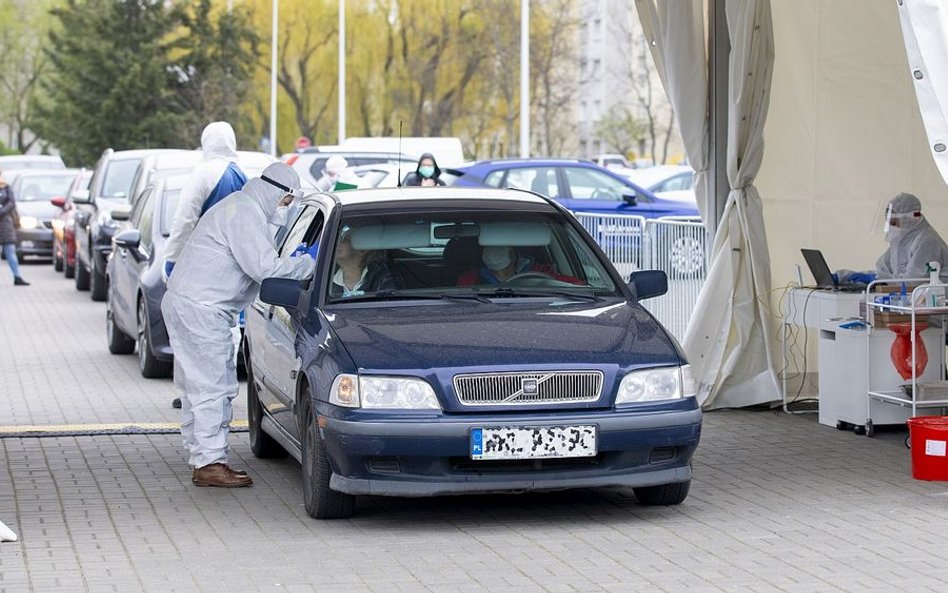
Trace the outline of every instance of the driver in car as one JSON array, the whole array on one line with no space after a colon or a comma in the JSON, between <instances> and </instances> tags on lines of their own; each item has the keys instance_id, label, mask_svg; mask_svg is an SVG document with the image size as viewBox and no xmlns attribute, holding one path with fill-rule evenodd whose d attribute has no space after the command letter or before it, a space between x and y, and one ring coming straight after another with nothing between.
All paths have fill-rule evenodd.
<instances>
[{"instance_id":1,"label":"driver in car","mask_svg":"<svg viewBox=\"0 0 948 593\"><path fill-rule=\"evenodd\" d=\"M506 246L490 246L484 248L482 255L483 267L479 269L473 269L461 275L457 282L457 286L468 286L482 284L496 285L504 283L516 276L528 273L535 273L544 274L556 280L573 284L583 284L580 280L575 277L559 274L553 265L537 263L530 257L519 255L514 247Z\"/></svg>"}]
</instances>

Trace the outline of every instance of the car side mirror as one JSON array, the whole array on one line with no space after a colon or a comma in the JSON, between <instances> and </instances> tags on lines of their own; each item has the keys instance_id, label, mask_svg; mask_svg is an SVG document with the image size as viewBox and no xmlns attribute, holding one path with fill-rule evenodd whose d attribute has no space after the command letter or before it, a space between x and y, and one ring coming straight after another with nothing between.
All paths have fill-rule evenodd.
<instances>
[{"instance_id":1,"label":"car side mirror","mask_svg":"<svg viewBox=\"0 0 948 593\"><path fill-rule=\"evenodd\" d=\"M73 202L73 203L84 204L92 204L93 202L91 195L88 189L82 189L78 190L75 190L70 196Z\"/></svg>"},{"instance_id":2,"label":"car side mirror","mask_svg":"<svg viewBox=\"0 0 948 593\"><path fill-rule=\"evenodd\" d=\"M628 285L634 296L639 301L663 295L667 293L668 289L667 275L664 271L656 270L634 271L630 276Z\"/></svg>"},{"instance_id":3,"label":"car side mirror","mask_svg":"<svg viewBox=\"0 0 948 593\"><path fill-rule=\"evenodd\" d=\"M141 238L140 230L135 229L128 229L115 236L113 240L116 247L128 250L137 260L139 255L139 249Z\"/></svg>"},{"instance_id":4,"label":"car side mirror","mask_svg":"<svg viewBox=\"0 0 948 593\"><path fill-rule=\"evenodd\" d=\"M299 309L302 295L305 288L308 284L306 281L302 281L290 278L265 278L261 284L260 297L261 301L268 304L294 310Z\"/></svg>"},{"instance_id":5,"label":"car side mirror","mask_svg":"<svg viewBox=\"0 0 948 593\"><path fill-rule=\"evenodd\" d=\"M624 202L629 206L637 206L637 197L635 193L630 194L623 194L622 198L623 198Z\"/></svg>"},{"instance_id":6,"label":"car side mirror","mask_svg":"<svg viewBox=\"0 0 948 593\"><path fill-rule=\"evenodd\" d=\"M57 196L49 200L53 205L61 209L66 209L66 198L63 196Z\"/></svg>"},{"instance_id":7,"label":"car side mirror","mask_svg":"<svg viewBox=\"0 0 948 593\"><path fill-rule=\"evenodd\" d=\"M112 209L109 214L111 218L115 221L128 221L130 218L131 208L127 206L122 206Z\"/></svg>"}]
</instances>

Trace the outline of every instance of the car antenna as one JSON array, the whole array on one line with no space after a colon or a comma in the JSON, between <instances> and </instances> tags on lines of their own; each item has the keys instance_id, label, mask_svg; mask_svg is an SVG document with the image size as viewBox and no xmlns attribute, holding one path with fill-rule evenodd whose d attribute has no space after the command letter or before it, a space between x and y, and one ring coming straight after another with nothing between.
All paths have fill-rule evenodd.
<instances>
[{"instance_id":1,"label":"car antenna","mask_svg":"<svg viewBox=\"0 0 948 593\"><path fill-rule=\"evenodd\" d=\"M398 162L397 187L402 187L401 167L402 143L402 120L399 120L399 133L398 156L397 155Z\"/></svg>"}]
</instances>

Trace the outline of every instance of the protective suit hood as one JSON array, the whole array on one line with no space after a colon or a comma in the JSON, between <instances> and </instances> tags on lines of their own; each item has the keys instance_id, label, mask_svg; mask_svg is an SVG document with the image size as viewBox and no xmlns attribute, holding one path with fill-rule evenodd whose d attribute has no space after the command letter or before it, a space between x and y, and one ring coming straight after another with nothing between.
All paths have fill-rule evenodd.
<instances>
[{"instance_id":1,"label":"protective suit hood","mask_svg":"<svg viewBox=\"0 0 948 593\"><path fill-rule=\"evenodd\" d=\"M209 123L202 132L201 143L204 160L209 160L217 158L235 161L238 157L235 133L232 127L229 123L222 121Z\"/></svg>"},{"instance_id":2,"label":"protective suit hood","mask_svg":"<svg viewBox=\"0 0 948 593\"><path fill-rule=\"evenodd\" d=\"M288 192L258 177L249 179L242 191L247 194L258 204L268 220L272 218L276 211L280 201ZM266 177L294 190L298 190L300 186L299 176L292 168L283 163L278 162L270 165L262 172L261 177Z\"/></svg>"}]
</instances>

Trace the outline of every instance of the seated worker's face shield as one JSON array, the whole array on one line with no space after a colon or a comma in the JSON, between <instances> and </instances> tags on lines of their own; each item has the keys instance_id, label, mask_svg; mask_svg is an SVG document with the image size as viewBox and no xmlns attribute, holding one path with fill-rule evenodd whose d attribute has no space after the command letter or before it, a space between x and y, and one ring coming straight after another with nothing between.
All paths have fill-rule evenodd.
<instances>
[{"instance_id":1,"label":"seated worker's face shield","mask_svg":"<svg viewBox=\"0 0 948 593\"><path fill-rule=\"evenodd\" d=\"M906 230L916 225L923 219L920 210L915 210L907 212L895 212L893 206L890 202L886 208L882 228L884 236L888 238L895 232L894 229Z\"/></svg>"}]
</instances>

